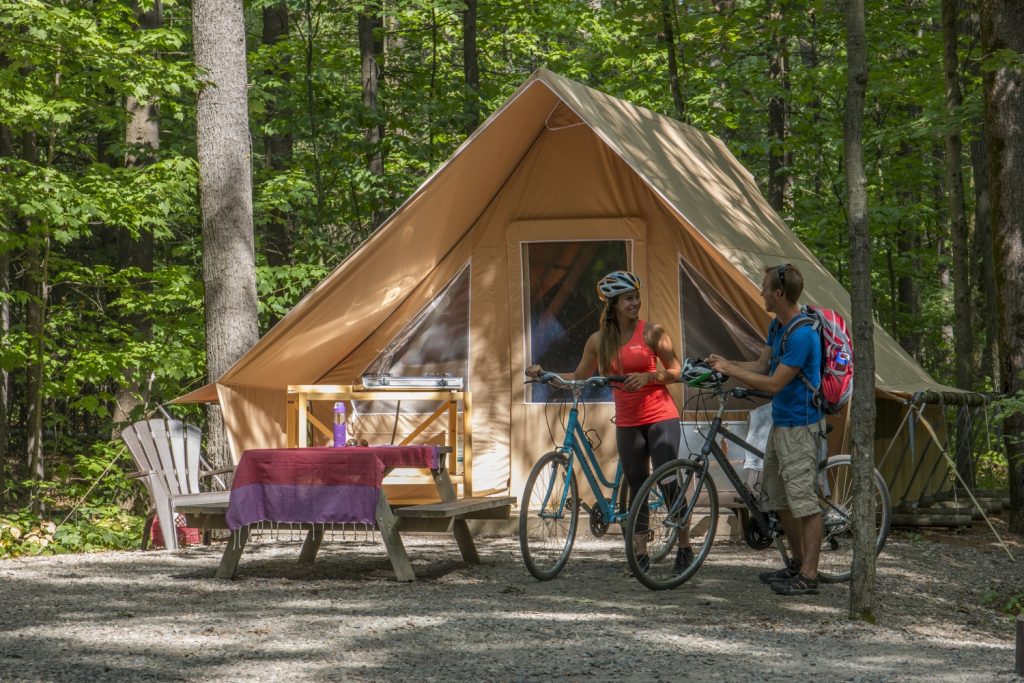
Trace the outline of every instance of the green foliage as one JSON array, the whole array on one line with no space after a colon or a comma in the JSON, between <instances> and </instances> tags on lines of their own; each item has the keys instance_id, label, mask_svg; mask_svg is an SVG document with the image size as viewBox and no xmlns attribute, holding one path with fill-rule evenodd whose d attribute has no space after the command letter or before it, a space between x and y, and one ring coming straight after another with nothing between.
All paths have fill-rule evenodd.
<instances>
[{"instance_id":1,"label":"green foliage","mask_svg":"<svg viewBox=\"0 0 1024 683\"><path fill-rule=\"evenodd\" d=\"M540 66L719 136L767 192L770 156L777 155L790 182L780 214L839 281L848 284L842 134L846 74L841 4L824 0L668 3L684 111L678 114L671 89L662 0L541 0L529 3L501 0L478 3L477 32L480 81L476 91L465 85L461 1L401 0L384 3L376 112L363 105L357 13L377 11L381 3L312 3L288 0L289 32L268 44L263 41L262 11L277 2L257 0L246 9L254 209L261 330L267 330L345 258L464 142L474 106L484 120ZM23 458L7 457L7 506L46 501L59 507L83 494L116 455L110 442L116 397L129 389L137 400L132 419L206 382L201 238L194 122L196 81L191 53L191 11L187 3L163 2L163 25L143 31L128 0L0 0L0 134L0 255L10 259L14 281L0 298L11 309L11 329L0 337L0 369L11 372L12 396L25 396L25 367L42 364L47 481L27 486ZM985 69L1019 66L1020 56L1000 51L982 63L976 39L964 35L960 44L964 105L951 115L944 107L939 0L898 3L867 0L870 69L864 151L868 182L876 317L939 381L951 380L951 289L944 279L951 262L942 173L943 135L954 126L975 140L983 114L980 82ZM159 106L159 149L126 144L131 99ZM137 492L114 467L90 495L90 500L125 506ZM24 453L26 405L14 402L8 420L11 436L0 452ZM995 455L981 457L980 481L1002 482L1006 467ZM782 100L788 121L784 140L769 130L768 105ZM29 327L28 311L33 304L45 304L42 338ZM31 293L26 273L46 280L42 299ZM785 61L784 77L771 77L770 60ZM369 172L369 158L383 158L384 175ZM1005 402L1005 410L1024 408L1024 396ZM384 132L378 143L367 141L369 128ZM916 293L911 304L901 288L909 282Z\"/></svg>"},{"instance_id":2,"label":"green foliage","mask_svg":"<svg viewBox=\"0 0 1024 683\"><path fill-rule=\"evenodd\" d=\"M1004 491L1008 490L1009 477L1007 460L1005 453L991 450L975 453L976 468L975 477L977 487L981 489Z\"/></svg>"},{"instance_id":3,"label":"green foliage","mask_svg":"<svg viewBox=\"0 0 1024 683\"><path fill-rule=\"evenodd\" d=\"M1024 413L1024 391L1020 391L1015 394L1010 396L1003 396L992 404L994 420L998 423L1003 423L1010 417Z\"/></svg>"},{"instance_id":4,"label":"green foliage","mask_svg":"<svg viewBox=\"0 0 1024 683\"><path fill-rule=\"evenodd\" d=\"M113 505L102 505L96 507L80 508L73 517L60 526L50 519L40 517L27 510L22 510L0 515L0 559L30 555L51 555L76 552L92 552L115 549L129 549L138 547L144 520Z\"/></svg>"},{"instance_id":5,"label":"green foliage","mask_svg":"<svg viewBox=\"0 0 1024 683\"><path fill-rule=\"evenodd\" d=\"M1007 595L993 589L989 589L984 592L981 599L983 605L997 609L1008 615L1013 619L1018 615L1024 613L1024 592L1020 592Z\"/></svg>"},{"instance_id":6,"label":"green foliage","mask_svg":"<svg viewBox=\"0 0 1024 683\"><path fill-rule=\"evenodd\" d=\"M908 531L904 533L909 541L919 544L925 542L925 539L923 535L917 532L912 531Z\"/></svg>"}]
</instances>

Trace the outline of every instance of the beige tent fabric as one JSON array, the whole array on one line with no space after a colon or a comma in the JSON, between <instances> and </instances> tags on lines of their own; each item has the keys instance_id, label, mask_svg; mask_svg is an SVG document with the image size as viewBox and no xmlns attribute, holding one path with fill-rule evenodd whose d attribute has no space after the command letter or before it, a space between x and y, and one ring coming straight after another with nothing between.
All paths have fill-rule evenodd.
<instances>
[{"instance_id":1,"label":"beige tent fabric","mask_svg":"<svg viewBox=\"0 0 1024 683\"><path fill-rule=\"evenodd\" d=\"M617 152L650 185L651 189L709 242L708 250L718 250L759 289L763 266L788 262L798 267L807 280L803 301L834 309L850 318L849 295L770 207L752 178L721 141L694 128L591 89L544 70L539 75L583 120L587 121L604 143ZM911 393L918 390L955 391L933 381L880 325L875 326L877 384L894 393Z\"/></svg>"},{"instance_id":2,"label":"beige tent fabric","mask_svg":"<svg viewBox=\"0 0 1024 683\"><path fill-rule=\"evenodd\" d=\"M270 388L289 383L314 383L367 338L431 272L491 201L496 190L505 182L542 127L544 120L528 116L524 109L538 109L537 99L551 100L551 94L538 91L526 92L506 105L508 116L493 115L395 214L236 363L217 382Z\"/></svg>"},{"instance_id":3,"label":"beige tent fabric","mask_svg":"<svg viewBox=\"0 0 1024 683\"><path fill-rule=\"evenodd\" d=\"M847 293L769 207L747 172L717 138L540 69L454 153L384 224L215 383L182 397L180 401L220 400L236 458L244 449L284 445L285 388L290 384L352 384L408 320L430 302L469 263L471 319L468 384L473 394L474 489L519 491L531 464L559 438L558 408L527 402L522 372L529 363L523 295L523 243L538 241L619 240L627 242L632 266L644 280L642 317L665 325L680 350L679 262L681 257L758 329L765 332L769 318L759 296L762 266L789 261L801 269L807 282L805 300L849 313ZM880 327L875 327L878 386L884 391L904 394L922 390L956 391L936 384ZM615 459L611 405L588 405L588 421L605 445L600 452L604 463Z\"/></svg>"}]
</instances>

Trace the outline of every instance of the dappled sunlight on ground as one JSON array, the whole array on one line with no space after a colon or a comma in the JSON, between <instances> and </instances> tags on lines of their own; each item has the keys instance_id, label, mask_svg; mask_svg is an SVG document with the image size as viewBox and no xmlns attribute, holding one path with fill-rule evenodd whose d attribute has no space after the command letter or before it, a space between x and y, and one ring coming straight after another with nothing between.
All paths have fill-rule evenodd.
<instances>
[{"instance_id":1,"label":"dappled sunlight on ground","mask_svg":"<svg viewBox=\"0 0 1024 683\"><path fill-rule=\"evenodd\" d=\"M326 541L314 566L298 565L298 541L265 542L245 551L236 581L213 579L221 548L192 548L182 553L122 553L0 562L5 614L0 631L0 680L274 680L423 680L680 679L903 681L1011 681L1014 630L1007 616L982 603L984 590L1008 591L1024 572L978 530L954 536L897 533L879 560L876 587L876 626L848 620L849 585L823 585L821 595L796 598L779 597L757 580L757 573L780 565L775 550L757 552L735 542L718 543L696 577L674 591L651 592L626 575L621 537L613 527L603 539L580 537L564 572L551 582L534 581L523 566L515 537L478 538L483 565L464 566L451 539L411 534L405 544L420 580L405 584L396 582L380 543Z\"/></svg>"}]
</instances>

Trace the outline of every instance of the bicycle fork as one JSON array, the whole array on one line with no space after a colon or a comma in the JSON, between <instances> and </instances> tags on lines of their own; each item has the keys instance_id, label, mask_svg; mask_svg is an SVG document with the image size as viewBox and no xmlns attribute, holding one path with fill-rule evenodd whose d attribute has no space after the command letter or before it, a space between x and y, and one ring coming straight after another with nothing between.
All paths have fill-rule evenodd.
<instances>
[{"instance_id":1,"label":"bicycle fork","mask_svg":"<svg viewBox=\"0 0 1024 683\"><path fill-rule=\"evenodd\" d=\"M559 519L563 516L567 502L575 506L576 502L571 500L571 486L570 482L573 476L573 454L569 452L564 478L562 481L561 492L558 496L559 501L552 501L555 487L559 484L559 477L557 476L558 466L557 460L553 461L551 465L552 474L549 478L543 500L543 504L538 514L540 518Z\"/></svg>"}]
</instances>

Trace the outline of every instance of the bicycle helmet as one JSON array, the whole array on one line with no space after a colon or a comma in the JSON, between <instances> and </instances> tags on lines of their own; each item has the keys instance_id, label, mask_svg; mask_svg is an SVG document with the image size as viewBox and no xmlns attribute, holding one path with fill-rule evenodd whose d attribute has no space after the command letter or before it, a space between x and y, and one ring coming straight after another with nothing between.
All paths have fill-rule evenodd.
<instances>
[{"instance_id":1,"label":"bicycle helmet","mask_svg":"<svg viewBox=\"0 0 1024 683\"><path fill-rule=\"evenodd\" d=\"M686 358L683 363L679 381L689 386L697 388L703 387L716 386L722 384L727 378L720 373L715 371L705 360L701 359Z\"/></svg>"},{"instance_id":2,"label":"bicycle helmet","mask_svg":"<svg viewBox=\"0 0 1024 683\"><path fill-rule=\"evenodd\" d=\"M597 284L597 289L600 299L604 301L628 292L639 290L642 286L640 279L634 274L630 272L621 270L614 271L604 276Z\"/></svg>"}]
</instances>

